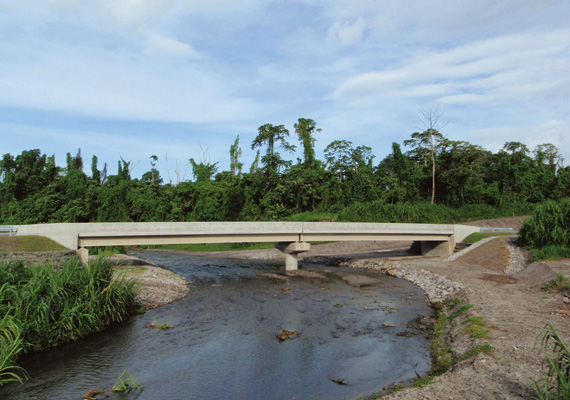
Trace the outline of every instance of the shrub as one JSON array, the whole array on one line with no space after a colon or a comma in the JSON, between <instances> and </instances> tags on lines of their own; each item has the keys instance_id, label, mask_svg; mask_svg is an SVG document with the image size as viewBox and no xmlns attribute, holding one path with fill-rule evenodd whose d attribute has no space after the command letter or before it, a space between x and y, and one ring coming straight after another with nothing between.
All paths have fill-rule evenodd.
<instances>
[{"instance_id":1,"label":"shrub","mask_svg":"<svg viewBox=\"0 0 570 400\"><path fill-rule=\"evenodd\" d=\"M519 243L524 246L531 248L542 248L548 246L557 246L570 247L570 199L565 199L560 202L548 201L536 207L533 217L525 221L519 232Z\"/></svg>"}]
</instances>

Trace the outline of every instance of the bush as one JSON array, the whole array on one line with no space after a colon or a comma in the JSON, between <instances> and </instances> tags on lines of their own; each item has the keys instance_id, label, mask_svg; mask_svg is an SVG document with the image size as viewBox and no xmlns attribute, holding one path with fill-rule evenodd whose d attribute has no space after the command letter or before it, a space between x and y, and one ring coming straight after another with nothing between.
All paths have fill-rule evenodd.
<instances>
[{"instance_id":1,"label":"bush","mask_svg":"<svg viewBox=\"0 0 570 400\"><path fill-rule=\"evenodd\" d=\"M570 247L570 199L565 199L558 203L553 201L548 201L536 207L533 217L527 220L523 225L519 231L519 244L531 248L542 248L548 246L557 246Z\"/></svg>"}]
</instances>

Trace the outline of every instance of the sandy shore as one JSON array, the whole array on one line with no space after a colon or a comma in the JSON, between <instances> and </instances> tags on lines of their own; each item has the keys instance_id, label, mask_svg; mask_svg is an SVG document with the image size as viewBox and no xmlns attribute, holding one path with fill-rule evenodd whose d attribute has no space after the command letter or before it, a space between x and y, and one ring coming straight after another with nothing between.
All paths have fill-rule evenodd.
<instances>
[{"instance_id":1,"label":"sandy shore","mask_svg":"<svg viewBox=\"0 0 570 400\"><path fill-rule=\"evenodd\" d=\"M139 291L138 300L147 310L163 306L181 299L186 296L189 292L188 282L182 277L167 269L136 257L121 255L108 258L110 261L118 264L115 268L115 276L119 277L123 276L127 279L135 278L139 283Z\"/></svg>"}]
</instances>

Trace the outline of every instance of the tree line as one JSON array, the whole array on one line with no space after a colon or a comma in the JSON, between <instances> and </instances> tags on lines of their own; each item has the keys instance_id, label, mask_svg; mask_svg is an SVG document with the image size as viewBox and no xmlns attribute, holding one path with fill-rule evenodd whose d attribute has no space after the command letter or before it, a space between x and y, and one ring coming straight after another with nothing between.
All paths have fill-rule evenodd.
<instances>
[{"instance_id":1,"label":"tree line","mask_svg":"<svg viewBox=\"0 0 570 400\"><path fill-rule=\"evenodd\" d=\"M263 124L250 147L258 152L252 165L247 169L240 160L242 153L239 135L230 147L230 170L218 172L218 163L189 159L193 177L192 181L165 182L156 168L157 155L149 156L150 168L138 180L131 177L131 163L122 159L118 161L116 174L110 174L106 163L101 169L96 156L92 157L90 173L86 173L80 149L75 156L68 152L66 167L57 167L54 156L43 155L39 149L27 150L18 155L5 154L0 161L0 224L24 224L54 222L197 221L264 220L282 220L320 214L338 214L355 204L406 204L410 206L427 203L456 208L468 205L483 205L498 207L516 203L533 204L549 199L559 200L570 196L570 168L563 166L559 150L552 144L541 144L531 151L524 143L507 141L502 149L494 153L468 141L454 141L444 136L432 125L421 132L415 132L401 144L393 142L390 154L375 165L372 148L366 145L356 145L348 140L335 140L325 147L323 160L316 158L315 145L320 130L312 119L299 118L293 128L299 144L293 144L289 131L282 125ZM295 152L297 145L302 149L302 158L288 160L284 154Z\"/></svg>"}]
</instances>

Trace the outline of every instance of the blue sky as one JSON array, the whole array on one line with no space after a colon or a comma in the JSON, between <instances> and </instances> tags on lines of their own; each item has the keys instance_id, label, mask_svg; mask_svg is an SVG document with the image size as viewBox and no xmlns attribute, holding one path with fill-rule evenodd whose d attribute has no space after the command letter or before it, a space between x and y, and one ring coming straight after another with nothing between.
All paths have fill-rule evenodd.
<instances>
[{"instance_id":1,"label":"blue sky","mask_svg":"<svg viewBox=\"0 0 570 400\"><path fill-rule=\"evenodd\" d=\"M291 132L291 143L298 144L292 127L299 117L314 119L322 130L316 141L318 158L331 140L343 139L372 147L378 163L390 152L391 143L405 140L420 127L417 113L433 104L440 104L447 125L441 130L450 140L466 140L496 152L506 141L520 141L532 148L541 143L554 143L570 163L570 33L568 1L361 0L89 0L0 0L0 153L18 154L23 150L37 148L64 164L65 154L81 148L88 172L92 154L109 164L110 173L115 173L118 158L134 162L133 176L140 176L150 168L149 157L156 154L163 178L167 179L166 154L173 181L176 163L189 180L188 158L219 162L220 171L229 168L229 147L239 134L246 169L255 156L250 146L261 124L285 125Z\"/></svg>"}]
</instances>

